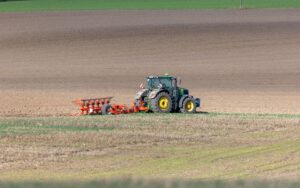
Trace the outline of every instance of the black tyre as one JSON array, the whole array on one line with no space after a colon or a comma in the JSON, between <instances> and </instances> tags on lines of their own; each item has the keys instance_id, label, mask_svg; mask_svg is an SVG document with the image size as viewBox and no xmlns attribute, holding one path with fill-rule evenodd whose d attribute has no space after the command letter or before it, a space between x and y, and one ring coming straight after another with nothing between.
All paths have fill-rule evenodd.
<instances>
[{"instance_id":1,"label":"black tyre","mask_svg":"<svg viewBox=\"0 0 300 188\"><path fill-rule=\"evenodd\" d=\"M172 107L171 112L178 112L179 110L178 105L175 98L171 96L172 103Z\"/></svg>"},{"instance_id":2,"label":"black tyre","mask_svg":"<svg viewBox=\"0 0 300 188\"><path fill-rule=\"evenodd\" d=\"M172 111L173 103L173 102L170 96L167 92L160 92L155 98L151 100L151 104L153 112L168 113Z\"/></svg>"},{"instance_id":3,"label":"black tyre","mask_svg":"<svg viewBox=\"0 0 300 188\"><path fill-rule=\"evenodd\" d=\"M195 99L190 97L186 98L183 102L183 104L181 108L180 109L181 112L184 113L195 113L196 111L196 106Z\"/></svg>"},{"instance_id":4,"label":"black tyre","mask_svg":"<svg viewBox=\"0 0 300 188\"><path fill-rule=\"evenodd\" d=\"M104 106L103 104L101 111L102 109L102 115L108 115L112 113L110 113L111 105L109 104L105 104Z\"/></svg>"}]
</instances>

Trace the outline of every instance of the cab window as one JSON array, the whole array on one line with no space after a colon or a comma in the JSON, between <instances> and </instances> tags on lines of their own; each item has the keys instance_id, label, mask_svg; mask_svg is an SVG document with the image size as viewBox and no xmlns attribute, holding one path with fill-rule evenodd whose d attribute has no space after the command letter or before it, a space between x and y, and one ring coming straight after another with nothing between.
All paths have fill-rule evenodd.
<instances>
[{"instance_id":1,"label":"cab window","mask_svg":"<svg viewBox=\"0 0 300 188\"><path fill-rule=\"evenodd\" d=\"M162 78L160 79L161 85L162 83L165 87L170 88L172 87L172 82L170 78Z\"/></svg>"}]
</instances>

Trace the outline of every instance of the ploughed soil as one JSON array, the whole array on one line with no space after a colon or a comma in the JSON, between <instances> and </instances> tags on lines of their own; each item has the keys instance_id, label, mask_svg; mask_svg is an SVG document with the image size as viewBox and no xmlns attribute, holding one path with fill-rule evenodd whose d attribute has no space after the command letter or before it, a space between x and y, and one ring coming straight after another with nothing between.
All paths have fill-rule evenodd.
<instances>
[{"instance_id":1,"label":"ploughed soil","mask_svg":"<svg viewBox=\"0 0 300 188\"><path fill-rule=\"evenodd\" d=\"M190 88L190 93L202 99L203 105L200 110L204 111L258 113L283 113L300 114L300 10L212 10L190 11L98 11L64 12L14 13L0 13L0 116L48 116L67 115L78 112L77 107L72 104L72 99L90 97L115 96L114 102L130 104L140 84L147 75L158 75L167 73L182 78L182 87Z\"/></svg>"}]
</instances>

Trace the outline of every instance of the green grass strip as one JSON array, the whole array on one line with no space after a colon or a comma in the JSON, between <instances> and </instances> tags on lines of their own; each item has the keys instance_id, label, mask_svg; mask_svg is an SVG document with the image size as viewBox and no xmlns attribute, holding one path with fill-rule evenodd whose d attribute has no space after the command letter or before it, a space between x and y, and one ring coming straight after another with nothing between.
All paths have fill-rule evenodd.
<instances>
[{"instance_id":1,"label":"green grass strip","mask_svg":"<svg viewBox=\"0 0 300 188\"><path fill-rule=\"evenodd\" d=\"M137 180L125 179L121 180L115 179L110 180L95 181L85 182L66 182L68 181L60 182L0 182L0 187L3 188L50 188L54 187L75 188L87 188L85 187L94 188L141 188L180 188L199 188L197 187L206 188L252 188L256 187L271 188L277 188L281 187L288 188L295 188L300 186L300 182L290 181L273 181L269 180L261 181L246 181L242 180L228 181L222 181L218 180L212 181L178 180Z\"/></svg>"},{"instance_id":2,"label":"green grass strip","mask_svg":"<svg viewBox=\"0 0 300 188\"><path fill-rule=\"evenodd\" d=\"M23 1L0 1L0 12L20 12L43 11L61 11L70 10L68 11L77 10L144 10L170 10L193 9L235 9L240 7L240 0L25 0ZM300 8L300 0L244 0L244 7L247 8Z\"/></svg>"},{"instance_id":3,"label":"green grass strip","mask_svg":"<svg viewBox=\"0 0 300 188\"><path fill-rule=\"evenodd\" d=\"M53 122L49 117L48 121L47 119L38 120L34 119L20 119L0 120L0 136L3 135L14 135L35 134L47 134L53 132L73 132L94 131L110 131L114 129L114 126L94 126L93 127L92 122L90 126L80 125L72 125L72 121L68 121L66 126L62 120L61 124Z\"/></svg>"},{"instance_id":4,"label":"green grass strip","mask_svg":"<svg viewBox=\"0 0 300 188\"><path fill-rule=\"evenodd\" d=\"M197 119L212 118L247 119L288 119L299 120L300 124L300 114L289 114L247 113L238 113L216 112L199 112L194 114L170 113L166 114L148 113L127 114L114 116L92 116L70 117L48 117L26 118L8 118L0 119L0 135L7 135L38 134L45 134L53 132L67 132L90 131L110 131L121 128L124 125L136 125L134 126L143 125L152 125L156 122L152 120L160 121L162 123L172 123L178 121L184 121L184 119L191 119L195 118Z\"/></svg>"}]
</instances>

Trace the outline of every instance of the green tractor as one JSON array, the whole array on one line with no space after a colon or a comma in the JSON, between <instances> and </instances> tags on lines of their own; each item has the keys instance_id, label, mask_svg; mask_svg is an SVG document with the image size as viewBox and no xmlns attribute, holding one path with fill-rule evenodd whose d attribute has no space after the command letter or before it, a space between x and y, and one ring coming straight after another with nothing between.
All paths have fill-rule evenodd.
<instances>
[{"instance_id":1,"label":"green tractor","mask_svg":"<svg viewBox=\"0 0 300 188\"><path fill-rule=\"evenodd\" d=\"M200 106L200 98L195 98L189 94L189 90L184 88L178 87L178 82L181 81L174 77L167 75L161 76L151 76L147 77L147 87L141 86L141 90L136 94L135 100L137 106L142 105L148 109L148 111L156 112L161 113L179 112L186 113L192 113L196 112L196 108Z\"/></svg>"}]
</instances>

